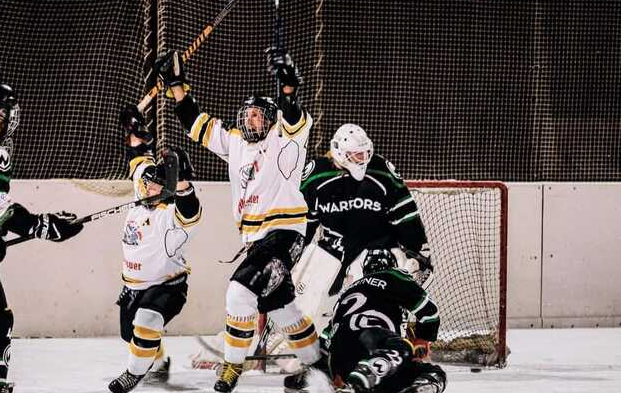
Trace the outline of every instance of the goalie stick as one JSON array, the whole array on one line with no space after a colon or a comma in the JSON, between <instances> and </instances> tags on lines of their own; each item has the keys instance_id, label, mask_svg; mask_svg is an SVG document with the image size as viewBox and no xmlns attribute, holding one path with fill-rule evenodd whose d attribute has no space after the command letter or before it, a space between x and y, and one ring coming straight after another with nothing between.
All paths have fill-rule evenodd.
<instances>
[{"instance_id":1,"label":"goalie stick","mask_svg":"<svg viewBox=\"0 0 630 393\"><path fill-rule=\"evenodd\" d=\"M163 188L160 194L145 198L106 209L74 220L71 224L82 224L97 220L106 217L124 212L141 205L146 205L165 200L174 196L175 194L178 178L179 167L178 166L178 158L175 152L169 150L163 154L163 158L166 169L166 184ZM12 239L6 241L6 247L16 245L35 238L35 233L25 236Z\"/></svg>"},{"instance_id":2,"label":"goalie stick","mask_svg":"<svg viewBox=\"0 0 630 393\"><path fill-rule=\"evenodd\" d=\"M212 32L220 23L239 0L229 0L222 10L211 23L204 28L200 34L187 49L182 55L182 59L184 63L188 61L196 50L205 42ZM144 110L163 87L162 81L159 81L141 101L137 106L137 107L140 112L144 112Z\"/></svg>"}]
</instances>

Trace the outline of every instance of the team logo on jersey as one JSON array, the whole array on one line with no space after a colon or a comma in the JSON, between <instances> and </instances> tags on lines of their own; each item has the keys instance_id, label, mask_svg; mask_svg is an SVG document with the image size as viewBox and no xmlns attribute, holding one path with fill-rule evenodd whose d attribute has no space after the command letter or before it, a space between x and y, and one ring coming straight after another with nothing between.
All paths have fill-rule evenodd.
<instances>
[{"instance_id":1,"label":"team logo on jersey","mask_svg":"<svg viewBox=\"0 0 630 393\"><path fill-rule=\"evenodd\" d=\"M9 153L4 148L0 148L0 171L5 172L6 172L11 169L11 162Z\"/></svg>"},{"instance_id":2,"label":"team logo on jersey","mask_svg":"<svg viewBox=\"0 0 630 393\"><path fill-rule=\"evenodd\" d=\"M365 198L360 198L358 197L347 201L331 202L324 204L317 203L317 208L323 213L331 213L348 211L353 210L358 210L365 209L363 210L381 211L382 207L380 202Z\"/></svg>"},{"instance_id":3,"label":"team logo on jersey","mask_svg":"<svg viewBox=\"0 0 630 393\"><path fill-rule=\"evenodd\" d=\"M383 377L387 375L391 368L391 364L387 359L380 357L373 359L369 360L368 365L375 375L379 377Z\"/></svg>"},{"instance_id":4,"label":"team logo on jersey","mask_svg":"<svg viewBox=\"0 0 630 393\"><path fill-rule=\"evenodd\" d=\"M297 168L300 157L300 150L299 146L295 141L291 140L291 141L281 148L279 155L277 160L278 168L285 179L289 179Z\"/></svg>"},{"instance_id":5,"label":"team logo on jersey","mask_svg":"<svg viewBox=\"0 0 630 393\"><path fill-rule=\"evenodd\" d=\"M128 221L125 228L122 241L128 245L137 246L142 239L142 233L138 224L134 221Z\"/></svg>"},{"instance_id":6,"label":"team logo on jersey","mask_svg":"<svg viewBox=\"0 0 630 393\"><path fill-rule=\"evenodd\" d=\"M307 179L315 169L315 161L309 161L305 166L303 170L302 179L303 181Z\"/></svg>"},{"instance_id":7,"label":"team logo on jersey","mask_svg":"<svg viewBox=\"0 0 630 393\"><path fill-rule=\"evenodd\" d=\"M389 170L394 177L402 180L402 176L397 172L395 166L390 161L386 161L386 165Z\"/></svg>"},{"instance_id":8,"label":"team logo on jersey","mask_svg":"<svg viewBox=\"0 0 630 393\"><path fill-rule=\"evenodd\" d=\"M239 171L241 187L244 189L247 188L248 182L255 179L255 173L259 171L258 162L254 162L241 167Z\"/></svg>"}]
</instances>

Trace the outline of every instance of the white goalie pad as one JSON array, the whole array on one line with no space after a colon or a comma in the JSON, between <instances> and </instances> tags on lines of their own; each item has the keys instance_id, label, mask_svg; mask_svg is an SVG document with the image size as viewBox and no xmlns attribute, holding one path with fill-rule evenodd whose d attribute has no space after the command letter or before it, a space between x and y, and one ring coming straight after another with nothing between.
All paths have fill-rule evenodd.
<instances>
[{"instance_id":1,"label":"white goalie pad","mask_svg":"<svg viewBox=\"0 0 630 393\"><path fill-rule=\"evenodd\" d=\"M318 335L323 330L331 317L331 313L338 296L328 297L328 292L341 267L340 261L314 243L310 243L306 248L297 264L292 268L292 276L296 291L296 303L302 312L310 317L315 325Z\"/></svg>"}]
</instances>

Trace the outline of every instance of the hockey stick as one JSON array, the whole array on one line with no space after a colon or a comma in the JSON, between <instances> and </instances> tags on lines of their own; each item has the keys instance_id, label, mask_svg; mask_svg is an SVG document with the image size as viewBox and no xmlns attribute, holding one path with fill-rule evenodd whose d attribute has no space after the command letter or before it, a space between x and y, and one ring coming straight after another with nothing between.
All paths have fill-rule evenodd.
<instances>
[{"instance_id":1,"label":"hockey stick","mask_svg":"<svg viewBox=\"0 0 630 393\"><path fill-rule=\"evenodd\" d=\"M164 155L163 159L166 167L166 184L163 188L160 194L130 202L107 209L79 218L71 222L71 224L82 224L127 211L137 206L150 204L164 200L174 196L178 179L178 157L173 151L167 151ZM6 241L6 247L16 245L35 238L35 233L25 236L16 238Z\"/></svg>"},{"instance_id":2,"label":"hockey stick","mask_svg":"<svg viewBox=\"0 0 630 393\"><path fill-rule=\"evenodd\" d=\"M225 17L233 7L239 0L229 0L228 2L219 14L215 18L212 23L206 26L200 34L187 49L182 55L183 62L188 61L196 50L204 43L212 32ZM140 112L144 112L144 110L155 96L163 89L163 83L159 79L157 83L141 101L137 106L137 107Z\"/></svg>"},{"instance_id":3,"label":"hockey stick","mask_svg":"<svg viewBox=\"0 0 630 393\"><path fill-rule=\"evenodd\" d=\"M296 358L296 354L270 354L268 355L252 355L246 356L245 361L269 360L284 359L291 359ZM196 336L197 341L202 347L213 355L220 358L224 358L224 352L216 348L199 336Z\"/></svg>"}]
</instances>

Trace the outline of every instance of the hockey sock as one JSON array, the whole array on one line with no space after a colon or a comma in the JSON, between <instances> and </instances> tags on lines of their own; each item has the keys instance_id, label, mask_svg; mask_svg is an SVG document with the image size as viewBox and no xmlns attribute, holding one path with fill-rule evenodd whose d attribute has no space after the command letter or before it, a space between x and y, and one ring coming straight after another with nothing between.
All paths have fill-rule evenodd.
<instances>
[{"instance_id":1,"label":"hockey sock","mask_svg":"<svg viewBox=\"0 0 630 393\"><path fill-rule=\"evenodd\" d=\"M161 344L161 337L164 324L164 319L161 314L153 310L140 308L136 313L133 323L134 327L132 340L129 345L128 371L135 375L144 375L148 371L155 359Z\"/></svg>"},{"instance_id":2,"label":"hockey sock","mask_svg":"<svg viewBox=\"0 0 630 393\"><path fill-rule=\"evenodd\" d=\"M314 325L309 317L303 315L294 302L293 302L280 309L270 311L268 315L281 329L290 347L302 363L309 365L315 363L321 356L319 349L319 343L317 333Z\"/></svg>"},{"instance_id":3,"label":"hockey sock","mask_svg":"<svg viewBox=\"0 0 630 393\"><path fill-rule=\"evenodd\" d=\"M230 281L226 295L226 309L227 313L225 334L224 338L225 344L225 361L235 364L243 364L249 348L252 343L256 327L257 315L257 297L253 292L243 285L236 281Z\"/></svg>"}]
</instances>

